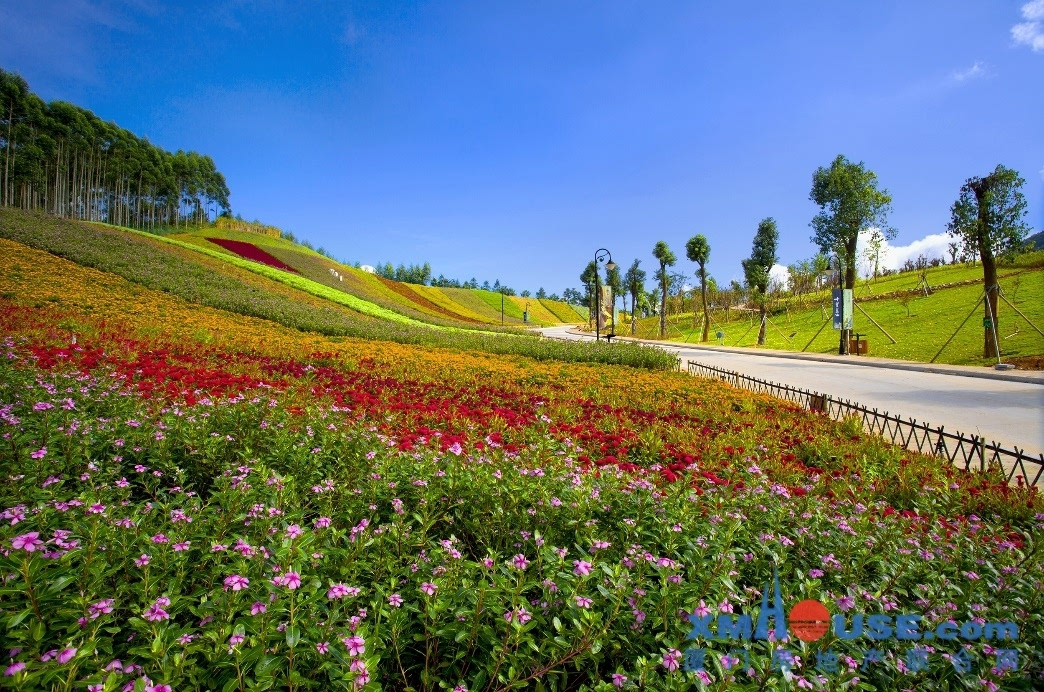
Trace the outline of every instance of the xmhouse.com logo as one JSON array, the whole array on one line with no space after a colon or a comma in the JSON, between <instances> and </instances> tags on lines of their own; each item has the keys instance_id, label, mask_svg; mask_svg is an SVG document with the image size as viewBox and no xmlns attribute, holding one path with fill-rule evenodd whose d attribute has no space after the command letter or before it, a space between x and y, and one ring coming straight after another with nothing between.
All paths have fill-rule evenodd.
<instances>
[{"instance_id":1,"label":"xmhouse.com logo","mask_svg":"<svg viewBox=\"0 0 1044 692\"><path fill-rule=\"evenodd\" d=\"M782 645L790 635L804 642L816 642L831 633L838 640L846 642L863 641L868 645L861 649L861 659L840 655L828 649L817 654L815 669L826 674L837 672L842 662L865 671L885 661L885 652L878 646L882 641L910 642L899 663L900 671L914 673L926 671L931 663L930 642L962 641L1015 642L1019 638L1018 624L1008 621L995 622L971 620L963 622L945 621L933 627L926 627L924 615L916 613L884 614L831 614L824 604L816 600L801 600L785 612L777 574L774 579L771 599L768 583L763 590L761 608L755 621L750 615L728 613L712 614L708 608L702 607L688 617L692 627L686 639L707 642L775 641L781 644L772 652L772 670L785 673L794 668L797 660L794 653ZM992 667L1000 671L1016 671L1019 666L1017 649L990 647L984 649L993 656ZM685 651L684 670L705 674L706 649L693 646ZM962 646L954 654L938 654L962 674L972 672L972 655ZM724 669L749 669L749 651L736 647L721 659Z\"/></svg>"}]
</instances>

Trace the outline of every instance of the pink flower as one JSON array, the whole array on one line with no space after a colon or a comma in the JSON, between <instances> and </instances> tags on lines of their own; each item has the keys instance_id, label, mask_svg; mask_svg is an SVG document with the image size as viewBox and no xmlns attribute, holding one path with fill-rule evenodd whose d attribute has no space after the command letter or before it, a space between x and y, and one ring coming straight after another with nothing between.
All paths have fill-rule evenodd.
<instances>
[{"instance_id":1,"label":"pink flower","mask_svg":"<svg viewBox=\"0 0 1044 692\"><path fill-rule=\"evenodd\" d=\"M251 607L250 614L255 617L257 614L266 612L267 607L264 603L260 602L254 602Z\"/></svg>"},{"instance_id":2,"label":"pink flower","mask_svg":"<svg viewBox=\"0 0 1044 692\"><path fill-rule=\"evenodd\" d=\"M190 548L191 542L189 541L174 543L172 546L174 552L181 552L186 551Z\"/></svg>"},{"instance_id":3,"label":"pink flower","mask_svg":"<svg viewBox=\"0 0 1044 692\"><path fill-rule=\"evenodd\" d=\"M332 522L329 517L319 517L313 522L314 528L325 528L330 526Z\"/></svg>"},{"instance_id":4,"label":"pink flower","mask_svg":"<svg viewBox=\"0 0 1044 692\"><path fill-rule=\"evenodd\" d=\"M13 676L22 671L26 669L26 664L23 662L15 662L7 667L4 672L4 676Z\"/></svg>"},{"instance_id":5,"label":"pink flower","mask_svg":"<svg viewBox=\"0 0 1044 692\"><path fill-rule=\"evenodd\" d=\"M47 452L47 447L45 446L40 449L33 452L30 455L32 459L41 459L46 456Z\"/></svg>"},{"instance_id":6,"label":"pink flower","mask_svg":"<svg viewBox=\"0 0 1044 692\"><path fill-rule=\"evenodd\" d=\"M350 656L358 656L365 652L366 648L365 645L365 641L362 637L356 636L352 636L342 640Z\"/></svg>"},{"instance_id":7,"label":"pink flower","mask_svg":"<svg viewBox=\"0 0 1044 692\"><path fill-rule=\"evenodd\" d=\"M482 563L486 569L492 569L494 565L494 562L492 558L487 557L482 559Z\"/></svg>"},{"instance_id":8,"label":"pink flower","mask_svg":"<svg viewBox=\"0 0 1044 692\"><path fill-rule=\"evenodd\" d=\"M403 602L402 597L397 593L393 593L388 597L388 601L391 606L397 608L401 606Z\"/></svg>"},{"instance_id":9,"label":"pink flower","mask_svg":"<svg viewBox=\"0 0 1044 692\"><path fill-rule=\"evenodd\" d=\"M287 537L292 540L295 539L303 534L303 531L299 525L295 524L290 524L292 525L288 526L285 533Z\"/></svg>"},{"instance_id":10,"label":"pink flower","mask_svg":"<svg viewBox=\"0 0 1044 692\"><path fill-rule=\"evenodd\" d=\"M319 654L325 655L329 650L329 643L324 641L316 644L316 648Z\"/></svg>"},{"instance_id":11,"label":"pink flower","mask_svg":"<svg viewBox=\"0 0 1044 692\"><path fill-rule=\"evenodd\" d=\"M622 674L614 673L612 676L612 684L618 688L622 688L628 677Z\"/></svg>"},{"instance_id":12,"label":"pink flower","mask_svg":"<svg viewBox=\"0 0 1044 692\"><path fill-rule=\"evenodd\" d=\"M676 671L679 667L679 663L681 659L682 655L680 651L676 649L669 649L668 652L663 655L662 664L668 671Z\"/></svg>"},{"instance_id":13,"label":"pink flower","mask_svg":"<svg viewBox=\"0 0 1044 692\"><path fill-rule=\"evenodd\" d=\"M593 603L592 599L586 597L578 596L576 598L576 603L579 607L584 608L589 608Z\"/></svg>"},{"instance_id":14,"label":"pink flower","mask_svg":"<svg viewBox=\"0 0 1044 692\"><path fill-rule=\"evenodd\" d=\"M157 604L153 604L150 608L143 613L143 617L147 620L154 622L161 621L169 620L169 614L165 611Z\"/></svg>"},{"instance_id":15,"label":"pink flower","mask_svg":"<svg viewBox=\"0 0 1044 692\"><path fill-rule=\"evenodd\" d=\"M249 584L249 579L240 575L234 574L224 579L224 590L228 591L230 589L233 591L238 591L246 588Z\"/></svg>"},{"instance_id":16,"label":"pink flower","mask_svg":"<svg viewBox=\"0 0 1044 692\"><path fill-rule=\"evenodd\" d=\"M234 634L229 638L229 646L234 647L240 644L244 641L244 635Z\"/></svg>"},{"instance_id":17,"label":"pink flower","mask_svg":"<svg viewBox=\"0 0 1044 692\"><path fill-rule=\"evenodd\" d=\"M24 550L27 552L33 552L44 545L42 541L38 540L39 532L30 532L16 537L12 541L12 548L16 550Z\"/></svg>"},{"instance_id":18,"label":"pink flower","mask_svg":"<svg viewBox=\"0 0 1044 692\"><path fill-rule=\"evenodd\" d=\"M146 554L142 554L139 558L135 560L135 565L140 568L148 565L150 561L150 556Z\"/></svg>"},{"instance_id":19,"label":"pink flower","mask_svg":"<svg viewBox=\"0 0 1044 692\"><path fill-rule=\"evenodd\" d=\"M846 612L852 609L855 604L855 600L850 596L846 595L837 600L837 605L839 609Z\"/></svg>"},{"instance_id":20,"label":"pink flower","mask_svg":"<svg viewBox=\"0 0 1044 692\"><path fill-rule=\"evenodd\" d=\"M288 588L292 590L299 588L302 582L299 573L293 572L288 572L284 577L284 585Z\"/></svg>"},{"instance_id":21,"label":"pink flower","mask_svg":"<svg viewBox=\"0 0 1044 692\"><path fill-rule=\"evenodd\" d=\"M59 653L57 657L57 662L63 665L69 662L76 654L78 650L75 648L66 648Z\"/></svg>"},{"instance_id":22,"label":"pink flower","mask_svg":"<svg viewBox=\"0 0 1044 692\"><path fill-rule=\"evenodd\" d=\"M592 567L592 565L588 562L580 560L573 560L574 568L574 573L580 576L586 576L590 574Z\"/></svg>"},{"instance_id":23,"label":"pink flower","mask_svg":"<svg viewBox=\"0 0 1044 692\"><path fill-rule=\"evenodd\" d=\"M169 538L161 533L154 536L149 540L155 544L164 544L169 542Z\"/></svg>"},{"instance_id":24,"label":"pink flower","mask_svg":"<svg viewBox=\"0 0 1044 692\"><path fill-rule=\"evenodd\" d=\"M525 570L530 562L521 554L517 554L512 560L511 564L518 570Z\"/></svg>"},{"instance_id":25,"label":"pink flower","mask_svg":"<svg viewBox=\"0 0 1044 692\"><path fill-rule=\"evenodd\" d=\"M165 684L157 684L159 685L146 686L145 692L172 692L172 686Z\"/></svg>"},{"instance_id":26,"label":"pink flower","mask_svg":"<svg viewBox=\"0 0 1044 692\"><path fill-rule=\"evenodd\" d=\"M95 619L101 616L101 615L110 613L113 611L114 599L105 599L89 605L88 609L91 619Z\"/></svg>"},{"instance_id":27,"label":"pink flower","mask_svg":"<svg viewBox=\"0 0 1044 692\"><path fill-rule=\"evenodd\" d=\"M100 503L95 503L88 508L88 512L94 514L100 514L105 512L106 506Z\"/></svg>"},{"instance_id":28,"label":"pink flower","mask_svg":"<svg viewBox=\"0 0 1044 692\"><path fill-rule=\"evenodd\" d=\"M430 596L436 592L437 588L434 584L425 582L421 586L421 591Z\"/></svg>"}]
</instances>

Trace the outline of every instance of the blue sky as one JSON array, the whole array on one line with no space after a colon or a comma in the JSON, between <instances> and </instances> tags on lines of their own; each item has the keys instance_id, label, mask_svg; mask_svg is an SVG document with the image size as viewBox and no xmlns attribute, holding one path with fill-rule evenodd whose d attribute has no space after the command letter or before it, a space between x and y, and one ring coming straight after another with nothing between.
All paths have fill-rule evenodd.
<instances>
[{"instance_id":1,"label":"blue sky","mask_svg":"<svg viewBox=\"0 0 1044 692\"><path fill-rule=\"evenodd\" d=\"M158 0L0 0L0 67L20 73L43 99L70 100L170 150L193 149L212 156L229 183L234 212L288 229L350 262L431 262L435 272L459 279L499 280L517 289L579 287L579 274L598 248L607 247L621 266L638 258L652 277L654 242L664 239L681 259L677 268L691 276L696 268L684 258L684 241L700 232L712 245L709 273L722 282L739 277L760 219L772 215L780 229L779 258L784 265L815 254L808 223L818 209L808 199L813 171L840 153L873 169L892 196L898 249L943 231L963 180L1003 164L1023 174L1033 229L1044 228L1044 1L717 3L558 2L300 3L271 0L166 4Z\"/></svg>"}]
</instances>

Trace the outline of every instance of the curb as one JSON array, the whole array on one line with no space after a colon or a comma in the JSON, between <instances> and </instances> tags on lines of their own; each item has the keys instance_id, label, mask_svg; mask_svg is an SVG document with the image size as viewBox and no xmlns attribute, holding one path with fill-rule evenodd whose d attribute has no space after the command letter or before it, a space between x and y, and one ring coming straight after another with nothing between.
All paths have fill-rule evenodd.
<instances>
[{"instance_id":1,"label":"curb","mask_svg":"<svg viewBox=\"0 0 1044 692\"><path fill-rule=\"evenodd\" d=\"M972 366L940 365L862 356L844 356L828 354L811 354L777 350L761 349L751 349L701 344L689 344L677 342L640 339L624 336L618 336L614 338L633 342L675 349L691 349L723 352L758 356L841 364L961 376L1040 385L1044 386L1044 372L1028 371L995 371ZM575 329L568 329L568 333L588 337L588 333Z\"/></svg>"}]
</instances>

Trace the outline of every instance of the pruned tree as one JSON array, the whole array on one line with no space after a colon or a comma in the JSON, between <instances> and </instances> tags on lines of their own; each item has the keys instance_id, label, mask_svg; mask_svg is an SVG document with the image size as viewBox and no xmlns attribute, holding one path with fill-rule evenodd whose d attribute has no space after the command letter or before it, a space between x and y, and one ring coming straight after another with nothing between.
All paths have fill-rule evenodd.
<instances>
[{"instance_id":1,"label":"pruned tree","mask_svg":"<svg viewBox=\"0 0 1044 692\"><path fill-rule=\"evenodd\" d=\"M861 231L876 227L885 239L895 238L895 230L887 225L887 215L891 208L891 197L885 189L879 189L876 173L866 169L863 163L852 163L839 154L828 168L820 167L814 173L810 199L821 208L810 224L815 231L812 240L824 252L835 252L845 267L843 288L855 289L857 261L856 255L858 238ZM839 353L847 354L851 329L841 329Z\"/></svg>"},{"instance_id":2,"label":"pruned tree","mask_svg":"<svg viewBox=\"0 0 1044 692\"><path fill-rule=\"evenodd\" d=\"M707 288L706 265L709 260L710 248L707 238L703 234L698 234L689 239L686 245L687 258L699 266L699 270L703 316L703 328L701 341L706 343L709 339L709 317L707 311Z\"/></svg>"},{"instance_id":3,"label":"pruned tree","mask_svg":"<svg viewBox=\"0 0 1044 692\"><path fill-rule=\"evenodd\" d=\"M656 274L656 278L660 283L660 305L659 336L662 340L666 335L666 303L668 295L669 278L667 267L672 266L677 262L676 257L664 241L658 241L655 245L653 251L653 255L661 265Z\"/></svg>"},{"instance_id":4,"label":"pruned tree","mask_svg":"<svg viewBox=\"0 0 1044 692\"><path fill-rule=\"evenodd\" d=\"M625 274L624 281L625 286L631 297L631 335L636 334L636 315L638 308L639 297L644 297L644 283L646 279L646 272L640 268L640 260L635 259L630 267Z\"/></svg>"},{"instance_id":5,"label":"pruned tree","mask_svg":"<svg viewBox=\"0 0 1044 692\"><path fill-rule=\"evenodd\" d=\"M586 291L586 301L590 310L589 314L589 325L592 329L594 323L590 321L592 319L598 319L595 315L595 281L597 277L598 268L595 261L591 260L584 269L580 276Z\"/></svg>"},{"instance_id":6,"label":"pruned tree","mask_svg":"<svg viewBox=\"0 0 1044 692\"><path fill-rule=\"evenodd\" d=\"M760 222L753 242L751 257L742 261L743 268L747 284L758 304L761 321L758 338L758 345L764 345L765 341L766 325L767 294L769 282L769 272L777 260L778 231L773 217L767 217Z\"/></svg>"},{"instance_id":7,"label":"pruned tree","mask_svg":"<svg viewBox=\"0 0 1044 692\"><path fill-rule=\"evenodd\" d=\"M950 235L960 239L969 253L977 252L983 268L983 280L986 297L984 341L983 358L997 357L994 338L996 329L998 286L996 256L1019 250L1031 230L1024 220L1027 203L1020 189L1026 181L1014 170L999 165L985 177L968 178L960 190L959 196L951 208L951 220L947 227Z\"/></svg>"}]
</instances>

